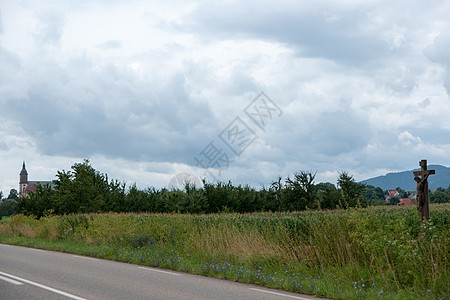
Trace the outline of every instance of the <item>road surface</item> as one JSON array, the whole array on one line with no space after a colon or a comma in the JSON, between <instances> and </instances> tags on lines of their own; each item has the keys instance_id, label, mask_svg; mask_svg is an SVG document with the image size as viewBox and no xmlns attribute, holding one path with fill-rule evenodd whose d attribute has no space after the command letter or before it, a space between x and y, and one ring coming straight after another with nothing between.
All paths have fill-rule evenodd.
<instances>
[{"instance_id":1,"label":"road surface","mask_svg":"<svg viewBox=\"0 0 450 300\"><path fill-rule=\"evenodd\" d=\"M166 270L110 261L64 253L0 244L0 299L4 300L15 299L109 299L181 299L185 300L196 299L273 299L286 300L293 299L308 300L317 298L245 284Z\"/></svg>"}]
</instances>

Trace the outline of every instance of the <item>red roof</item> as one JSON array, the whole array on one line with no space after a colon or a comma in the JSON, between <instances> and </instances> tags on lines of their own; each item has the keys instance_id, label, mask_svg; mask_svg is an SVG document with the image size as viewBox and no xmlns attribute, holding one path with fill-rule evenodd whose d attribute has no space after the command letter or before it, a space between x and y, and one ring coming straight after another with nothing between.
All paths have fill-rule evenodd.
<instances>
[{"instance_id":1,"label":"red roof","mask_svg":"<svg viewBox=\"0 0 450 300\"><path fill-rule=\"evenodd\" d=\"M389 190L389 196L392 196L390 197L394 196L398 196L399 194L397 190Z\"/></svg>"},{"instance_id":2,"label":"red roof","mask_svg":"<svg viewBox=\"0 0 450 300\"><path fill-rule=\"evenodd\" d=\"M29 183L26 188L24 192L28 193L29 192L36 192L36 190L37 184L33 183Z\"/></svg>"},{"instance_id":3,"label":"red roof","mask_svg":"<svg viewBox=\"0 0 450 300\"><path fill-rule=\"evenodd\" d=\"M415 205L415 202L408 198L401 198L399 203L397 204L400 205Z\"/></svg>"}]
</instances>

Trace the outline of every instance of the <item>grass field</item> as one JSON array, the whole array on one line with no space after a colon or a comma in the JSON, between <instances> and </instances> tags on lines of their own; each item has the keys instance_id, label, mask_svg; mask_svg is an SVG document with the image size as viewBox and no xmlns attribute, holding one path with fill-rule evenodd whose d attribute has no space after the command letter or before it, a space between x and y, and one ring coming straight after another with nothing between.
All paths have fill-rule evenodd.
<instances>
[{"instance_id":1,"label":"grass field","mask_svg":"<svg viewBox=\"0 0 450 300\"><path fill-rule=\"evenodd\" d=\"M380 298L389 299L449 299L449 275L450 205L431 205L431 222L428 226L420 225L415 207L381 207L361 209L288 213L222 214L212 215L158 214L93 214L43 217L39 220L21 215L14 216L0 224L0 242L68 252L222 278L302 293L338 299Z\"/></svg>"}]
</instances>

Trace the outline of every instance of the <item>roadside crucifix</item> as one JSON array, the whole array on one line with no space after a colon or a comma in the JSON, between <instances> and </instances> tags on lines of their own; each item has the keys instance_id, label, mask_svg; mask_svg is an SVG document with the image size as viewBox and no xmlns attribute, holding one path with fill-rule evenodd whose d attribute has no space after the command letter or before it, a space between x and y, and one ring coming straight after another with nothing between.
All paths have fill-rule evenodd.
<instances>
[{"instance_id":1,"label":"roadside crucifix","mask_svg":"<svg viewBox=\"0 0 450 300\"><path fill-rule=\"evenodd\" d=\"M435 170L427 170L427 160L421 160L419 163L421 170L419 171L414 171L414 179L417 183L417 192L416 196L417 208L421 216L422 220L429 220L429 212L428 189L428 178L430 174L435 174Z\"/></svg>"}]
</instances>

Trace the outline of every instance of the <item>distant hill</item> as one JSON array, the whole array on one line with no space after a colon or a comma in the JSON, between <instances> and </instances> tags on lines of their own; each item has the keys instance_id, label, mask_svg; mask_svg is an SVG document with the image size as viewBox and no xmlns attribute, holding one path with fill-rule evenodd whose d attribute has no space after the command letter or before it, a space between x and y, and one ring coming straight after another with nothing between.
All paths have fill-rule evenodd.
<instances>
[{"instance_id":1,"label":"distant hill","mask_svg":"<svg viewBox=\"0 0 450 300\"><path fill-rule=\"evenodd\" d=\"M385 175L376 177L361 181L363 183L377 187L384 189L382 190L394 189L398 187L408 191L416 191L416 183L414 179L413 171L417 171L421 169L420 168L412 170L395 173L389 173ZM430 189L435 190L439 187L447 188L450 184L450 168L440 165L429 165L428 169L437 171L435 175L430 175L428 180Z\"/></svg>"}]
</instances>

